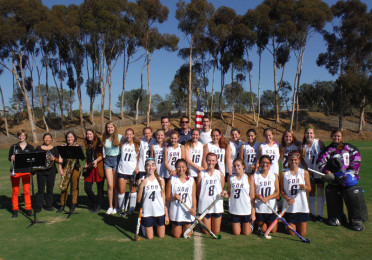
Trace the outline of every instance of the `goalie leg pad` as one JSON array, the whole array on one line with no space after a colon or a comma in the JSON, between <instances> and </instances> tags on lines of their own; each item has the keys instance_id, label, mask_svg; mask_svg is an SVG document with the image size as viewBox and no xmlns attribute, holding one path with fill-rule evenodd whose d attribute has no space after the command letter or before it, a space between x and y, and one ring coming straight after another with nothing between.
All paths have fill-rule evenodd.
<instances>
[{"instance_id":1,"label":"goalie leg pad","mask_svg":"<svg viewBox=\"0 0 372 260\"><path fill-rule=\"evenodd\" d=\"M327 209L328 215L328 219L336 218L340 221L344 220L345 217L343 211L343 201L341 192L341 188L340 186L332 185L327 185L325 189L326 197Z\"/></svg>"},{"instance_id":2,"label":"goalie leg pad","mask_svg":"<svg viewBox=\"0 0 372 260\"><path fill-rule=\"evenodd\" d=\"M363 190L360 186L356 185L345 189L342 192L343 197L347 208L348 210L348 215L349 221L351 224L353 219L362 219L365 223L368 219L368 214L366 204L364 199Z\"/></svg>"}]
</instances>

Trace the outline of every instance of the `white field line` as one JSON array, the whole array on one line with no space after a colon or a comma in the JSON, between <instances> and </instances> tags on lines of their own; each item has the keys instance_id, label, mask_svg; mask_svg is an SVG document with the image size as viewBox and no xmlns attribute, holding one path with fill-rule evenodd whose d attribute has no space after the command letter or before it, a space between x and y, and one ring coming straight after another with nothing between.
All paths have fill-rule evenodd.
<instances>
[{"instance_id":1,"label":"white field line","mask_svg":"<svg viewBox=\"0 0 372 260\"><path fill-rule=\"evenodd\" d=\"M194 230L193 234L194 244L194 260L202 260L203 258L203 248L202 237L202 233L199 232Z\"/></svg>"}]
</instances>

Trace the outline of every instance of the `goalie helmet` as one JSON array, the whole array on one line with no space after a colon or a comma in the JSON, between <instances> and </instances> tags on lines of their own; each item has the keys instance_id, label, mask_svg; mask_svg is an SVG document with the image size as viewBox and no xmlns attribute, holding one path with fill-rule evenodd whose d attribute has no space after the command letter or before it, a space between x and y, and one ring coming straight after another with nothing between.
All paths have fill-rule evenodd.
<instances>
[{"instance_id":1,"label":"goalie helmet","mask_svg":"<svg viewBox=\"0 0 372 260\"><path fill-rule=\"evenodd\" d=\"M329 160L328 159L327 165L326 165L329 170L334 173L340 171L343 165L342 158L341 154L333 153L332 153Z\"/></svg>"}]
</instances>

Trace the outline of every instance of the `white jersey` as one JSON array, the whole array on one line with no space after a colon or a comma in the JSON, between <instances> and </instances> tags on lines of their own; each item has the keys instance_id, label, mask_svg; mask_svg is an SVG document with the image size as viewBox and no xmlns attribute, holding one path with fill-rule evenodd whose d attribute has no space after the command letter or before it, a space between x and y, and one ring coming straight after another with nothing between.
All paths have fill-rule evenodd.
<instances>
[{"instance_id":1,"label":"white jersey","mask_svg":"<svg viewBox=\"0 0 372 260\"><path fill-rule=\"evenodd\" d=\"M318 157L321 152L321 149L319 143L319 139L314 139L314 140L310 147L306 144L304 145L305 151L304 161L305 161L308 167L309 168L314 170L319 171L319 168L316 162L317 162ZM318 174L313 174L313 177L315 178L319 178L322 176L316 175Z\"/></svg>"},{"instance_id":2,"label":"white jersey","mask_svg":"<svg viewBox=\"0 0 372 260\"><path fill-rule=\"evenodd\" d=\"M201 167L203 154L203 145L201 142L197 142L199 143L194 147L191 146L189 149L189 159L195 164L200 167ZM188 164L188 166L190 173L191 177L197 177L199 170Z\"/></svg>"},{"instance_id":3,"label":"white jersey","mask_svg":"<svg viewBox=\"0 0 372 260\"><path fill-rule=\"evenodd\" d=\"M143 200L142 210L143 208L142 215L144 217L157 217L165 215L165 211L164 202L162 195L161 187L157 179L156 178L151 182L147 177L147 182L143 190L143 197L142 202Z\"/></svg>"},{"instance_id":4,"label":"white jersey","mask_svg":"<svg viewBox=\"0 0 372 260\"><path fill-rule=\"evenodd\" d=\"M252 146L247 142L243 144L243 155L245 167L247 173L251 173L251 171L250 169L252 165L255 165L257 158L257 154L259 149L260 143L256 141Z\"/></svg>"},{"instance_id":5,"label":"white jersey","mask_svg":"<svg viewBox=\"0 0 372 260\"><path fill-rule=\"evenodd\" d=\"M208 130L210 131L205 132L202 130L200 130L200 138L199 138L201 143L205 144L204 145L212 141L211 134L212 129Z\"/></svg>"},{"instance_id":6,"label":"white jersey","mask_svg":"<svg viewBox=\"0 0 372 260\"><path fill-rule=\"evenodd\" d=\"M279 173L279 160L280 156L279 149L279 145L276 141L271 147L269 145L264 142L264 143L261 144L261 156L264 155L268 155L271 159L272 163L270 169L273 172L278 175Z\"/></svg>"},{"instance_id":7,"label":"white jersey","mask_svg":"<svg viewBox=\"0 0 372 260\"><path fill-rule=\"evenodd\" d=\"M289 170L284 172L283 179L283 189L284 191L289 197L293 197L297 192L301 192L300 193L296 198L294 203L288 208L287 212L290 213L309 213L309 209L308 205L306 192L300 191L299 190L300 187L299 184L305 184L305 174L304 169L300 168L298 168L298 172L294 175L293 176ZM284 199L283 208L287 206L287 201L285 200Z\"/></svg>"},{"instance_id":8,"label":"white jersey","mask_svg":"<svg viewBox=\"0 0 372 260\"><path fill-rule=\"evenodd\" d=\"M225 176L225 149L221 148L220 147L215 145L214 143L210 142L208 144L207 142L208 150L209 152L217 155L217 158L219 169Z\"/></svg>"},{"instance_id":9,"label":"white jersey","mask_svg":"<svg viewBox=\"0 0 372 260\"><path fill-rule=\"evenodd\" d=\"M150 157L151 146L155 144L156 142L157 141L153 138L151 138L149 143L147 142L145 138L141 138L140 146L139 151L139 155L138 168L139 172L145 172L145 165L146 159Z\"/></svg>"},{"instance_id":10,"label":"white jersey","mask_svg":"<svg viewBox=\"0 0 372 260\"><path fill-rule=\"evenodd\" d=\"M285 152L283 158L282 167L282 171L285 171L289 169L289 162L288 157L289 153L294 152L302 152L300 151L299 151L299 147L292 143L289 147L285 147Z\"/></svg>"},{"instance_id":11,"label":"white jersey","mask_svg":"<svg viewBox=\"0 0 372 260\"><path fill-rule=\"evenodd\" d=\"M172 197L176 194L180 195L182 201L190 208L192 208L192 196L193 186L195 182L193 178L189 178L185 183L181 182L178 176L171 176ZM194 216L192 216L188 210L178 201L171 201L169 209L169 217L171 221L182 222L191 222L195 220Z\"/></svg>"},{"instance_id":12,"label":"white jersey","mask_svg":"<svg viewBox=\"0 0 372 260\"><path fill-rule=\"evenodd\" d=\"M138 154L135 149L135 145L133 144L131 145L126 142L121 148L121 152L120 161L119 160L117 171L122 174L129 175L133 175L133 173L136 167Z\"/></svg>"},{"instance_id":13,"label":"white jersey","mask_svg":"<svg viewBox=\"0 0 372 260\"><path fill-rule=\"evenodd\" d=\"M169 146L167 147L168 159L168 166L169 166L171 170L175 170L175 164L177 160L182 158L181 155L181 144L177 144L177 147L175 148L171 147L173 146Z\"/></svg>"},{"instance_id":14,"label":"white jersey","mask_svg":"<svg viewBox=\"0 0 372 260\"><path fill-rule=\"evenodd\" d=\"M250 187L248 177L245 173L239 181L236 175L237 174L234 174L230 176L230 186L229 209L229 213L236 215L250 215L251 213Z\"/></svg>"},{"instance_id":15,"label":"white jersey","mask_svg":"<svg viewBox=\"0 0 372 260\"><path fill-rule=\"evenodd\" d=\"M160 145L156 143L156 144L153 145L153 152L154 158L157 168L157 172L161 178L169 178L169 174L167 170L166 169L164 162L164 148L166 144L165 143L163 147L158 146Z\"/></svg>"},{"instance_id":16,"label":"white jersey","mask_svg":"<svg viewBox=\"0 0 372 260\"><path fill-rule=\"evenodd\" d=\"M221 184L221 172L218 170L214 170L214 171L211 177L207 171L203 171L200 173L201 177L201 186L198 205L198 213L201 214L203 213L205 209L207 209L210 205L222 191ZM219 200L215 205L209 212L210 213L223 213L223 201Z\"/></svg>"},{"instance_id":17,"label":"white jersey","mask_svg":"<svg viewBox=\"0 0 372 260\"><path fill-rule=\"evenodd\" d=\"M236 172L233 166L233 161L237 158L238 158L239 153L241 145L242 145L245 143L240 140L238 140L238 144L232 141L229 142L231 150L231 155L230 164L232 169L232 173L236 173Z\"/></svg>"},{"instance_id":18,"label":"white jersey","mask_svg":"<svg viewBox=\"0 0 372 260\"><path fill-rule=\"evenodd\" d=\"M270 170L269 171L269 172L265 178L263 177L261 173L257 172L254 175L255 190L255 194L259 194L263 197L267 197L271 195L275 192L275 183L276 177L275 173ZM256 213L259 213L270 214L273 212L265 204L258 199L256 199L255 202L255 207ZM277 210L277 207L276 198L272 198L274 199L270 199L267 203L275 210Z\"/></svg>"}]
</instances>

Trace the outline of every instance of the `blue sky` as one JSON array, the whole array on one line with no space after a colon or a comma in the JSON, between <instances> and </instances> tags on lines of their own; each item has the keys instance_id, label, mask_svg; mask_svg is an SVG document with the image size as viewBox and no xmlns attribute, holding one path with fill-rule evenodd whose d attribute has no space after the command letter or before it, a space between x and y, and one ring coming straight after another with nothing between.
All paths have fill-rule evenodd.
<instances>
[{"instance_id":1,"label":"blue sky","mask_svg":"<svg viewBox=\"0 0 372 260\"><path fill-rule=\"evenodd\" d=\"M183 60L177 56L177 52L172 52L160 51L154 52L150 66L150 78L152 94L159 94L163 96L170 93L169 87L178 68L187 61ZM321 81L326 80L334 80L335 78L328 73L325 68L317 66L315 62L319 53L323 52L327 49L322 38L319 34L313 34L308 43L304 58L303 71L301 79L301 83L311 83L317 80ZM181 31L177 28L178 22L175 16L177 0L161 0L161 3L169 8L169 13L168 20L158 26L160 32L165 33L171 33L176 35L180 38L179 48L183 48L188 46L187 40ZM216 9L221 6L227 6L232 8L239 14L243 14L249 9L253 9L263 1L256 0L214 0L210 1ZM261 90L273 89L273 79L272 56L266 51L262 55L261 86ZM112 98L113 110L119 111L115 106L122 89L122 59L120 59L113 72L112 93ZM143 59L129 66L126 90L136 89L140 87L140 75ZM4 71L0 81L5 97L6 105L12 94L12 78L9 72ZM253 63L252 78L252 87L254 92L257 93L258 77L258 56L255 49L251 50L250 57ZM289 62L286 66L284 79L293 85L296 67L295 57L291 52L291 57ZM78 5L84 1L77 0L75 1L69 0L43 0L42 2L49 7L58 4L63 4L65 5L74 4ZM85 92L85 88L82 89L83 99L83 107L84 111L89 111L89 99ZM215 92L220 89L220 80L219 73L215 74ZM95 101L94 109L99 110L100 102L100 98ZM225 75L225 83L231 83L230 74ZM242 85L246 90L250 90L248 80ZM336 4L337 0L327 0L326 2L330 5ZM78 108L77 96L74 105L74 109ZM367 1L362 1L367 4L369 9L371 8L371 3ZM49 85L54 85L50 76ZM331 24L327 24L327 28L331 29ZM105 107L108 108L108 101L107 99ZM147 89L147 79L144 86ZM210 83L212 78L210 74ZM211 90L211 85L208 89Z\"/></svg>"}]
</instances>

